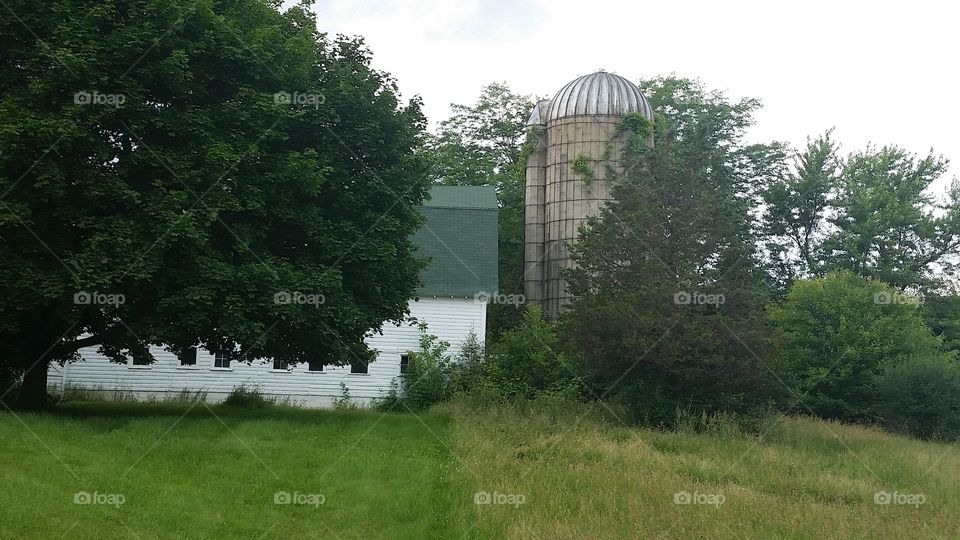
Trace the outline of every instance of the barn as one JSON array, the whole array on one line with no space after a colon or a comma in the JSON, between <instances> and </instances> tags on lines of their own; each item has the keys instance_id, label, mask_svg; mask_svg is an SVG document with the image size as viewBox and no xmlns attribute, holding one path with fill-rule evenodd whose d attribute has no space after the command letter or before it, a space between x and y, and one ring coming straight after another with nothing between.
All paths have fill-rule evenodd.
<instances>
[{"instance_id":1,"label":"barn","mask_svg":"<svg viewBox=\"0 0 960 540\"><path fill-rule=\"evenodd\" d=\"M388 324L381 334L371 334L365 341L377 352L375 362L342 366L326 365L321 361L289 366L272 360L234 361L198 347L195 356L179 357L161 346L150 346L156 361L148 365L135 364L131 357L126 364L112 362L94 347L81 350L81 360L61 366L54 364L50 366L49 381L51 393L74 389L132 396L138 399L165 399L187 392L205 392L209 402L218 402L240 385L257 386L262 393L305 407L329 407L347 391L353 402L364 405L384 396L401 373L407 353L417 350L419 334L415 321L397 326ZM450 343L453 355L472 330L482 343L484 337L487 301L498 290L497 213L498 206L494 188L482 186L438 186L431 189L431 199L421 208L427 222L413 237L419 253L431 261L422 273L423 285L408 305L411 317L428 325L429 332Z\"/></svg>"}]
</instances>

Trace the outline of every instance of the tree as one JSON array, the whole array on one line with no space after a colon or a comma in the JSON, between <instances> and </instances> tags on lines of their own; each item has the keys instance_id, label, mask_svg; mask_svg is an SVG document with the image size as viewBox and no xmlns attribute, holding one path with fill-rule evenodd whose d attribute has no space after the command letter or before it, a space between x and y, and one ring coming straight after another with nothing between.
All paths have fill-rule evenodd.
<instances>
[{"instance_id":1,"label":"tree","mask_svg":"<svg viewBox=\"0 0 960 540\"><path fill-rule=\"evenodd\" d=\"M620 129L625 140L621 166L612 172L612 199L597 218L589 219L571 253L577 265L566 277L575 299L563 318L561 335L581 355L599 387L596 394L626 400L642 421L658 424L671 422L678 407L700 413L724 410L748 412L778 395L777 383L771 376L769 327L762 314L767 292L754 246L756 241L750 217L753 191L778 155L776 145L747 147L740 140L759 104L751 99L732 103L721 93L708 91L695 81L665 77L641 85L659 114L652 124L638 115L628 115ZM652 130L653 146L647 145Z\"/></svg>"},{"instance_id":2,"label":"tree","mask_svg":"<svg viewBox=\"0 0 960 540\"><path fill-rule=\"evenodd\" d=\"M132 356L151 361L145 346L163 344L178 354L199 345L247 360L279 356L292 363L321 358L334 364L369 352L362 339L387 321L401 320L418 285L419 261L409 237L422 222L417 209L428 190L424 160L417 154L425 126L418 99L402 105L392 78L370 68L371 55L360 40L320 35L306 3L280 13L266 0L142 1L111 3L58 0L41 4L14 0L7 7L19 16L0 23L0 259L0 361L25 372L18 404L34 409L45 405L47 365L76 358L78 347L95 345L117 362Z\"/></svg>"},{"instance_id":3,"label":"tree","mask_svg":"<svg viewBox=\"0 0 960 540\"><path fill-rule=\"evenodd\" d=\"M928 188L946 172L947 161L931 154L922 159L902 149L894 147L870 148L854 153L846 159L837 200L837 212L829 221L838 230L828 238L823 248L825 260L831 268L847 268L863 276L876 278L902 290L911 287L930 289L942 285L941 276L955 273L957 251L960 246L960 187L955 181L945 201L938 201Z\"/></svg>"},{"instance_id":4,"label":"tree","mask_svg":"<svg viewBox=\"0 0 960 540\"><path fill-rule=\"evenodd\" d=\"M495 185L500 205L498 235L500 289L505 294L523 294L524 181L526 157L526 123L535 102L534 98L513 93L505 83L493 83L484 87L476 104L470 106L453 104L451 117L441 123L429 146L435 182L446 185ZM492 340L503 330L520 322L520 312L515 306L496 304L490 310L488 330Z\"/></svg>"},{"instance_id":5,"label":"tree","mask_svg":"<svg viewBox=\"0 0 960 540\"><path fill-rule=\"evenodd\" d=\"M925 294L921 308L922 316L934 335L940 337L946 350L951 353L956 360L960 363L960 295L954 291L952 294Z\"/></svg>"},{"instance_id":6,"label":"tree","mask_svg":"<svg viewBox=\"0 0 960 540\"><path fill-rule=\"evenodd\" d=\"M887 369L924 361L950 363L950 356L942 351L940 340L932 335L920 315L916 298L901 293L877 280L865 279L847 270L828 273L825 277L795 282L781 305L770 307L770 318L783 334L781 354L795 398L800 399L806 409L819 416L852 421L876 421L881 401L877 392L877 382Z\"/></svg>"},{"instance_id":7,"label":"tree","mask_svg":"<svg viewBox=\"0 0 960 540\"><path fill-rule=\"evenodd\" d=\"M944 277L955 275L960 236L960 187L955 183L941 200L929 189L946 171L947 161L931 154L922 159L898 147L868 148L841 159L829 132L809 143L804 151L796 156L793 170L770 182L763 191L764 204L763 231L766 245L778 283L785 290L794 279L823 275L830 270L848 269L864 277L877 278L900 289L936 290L944 285Z\"/></svg>"},{"instance_id":8,"label":"tree","mask_svg":"<svg viewBox=\"0 0 960 540\"><path fill-rule=\"evenodd\" d=\"M763 190L763 200L766 206L766 211L763 216L763 233L766 240L765 247L772 260L775 274L781 287L785 289L796 279L818 275L824 262L820 248L826 234L825 227L828 212L836 196L841 164L837 154L837 147L831 138L832 130L807 143L806 149L794 156L792 168L779 177L773 177Z\"/></svg>"}]
</instances>

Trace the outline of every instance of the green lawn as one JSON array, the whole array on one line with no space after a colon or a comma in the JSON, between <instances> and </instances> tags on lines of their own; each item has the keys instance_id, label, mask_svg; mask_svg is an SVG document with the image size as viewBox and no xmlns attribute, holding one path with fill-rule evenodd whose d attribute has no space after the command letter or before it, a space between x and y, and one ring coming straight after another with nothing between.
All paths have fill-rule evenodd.
<instances>
[{"instance_id":1,"label":"green lawn","mask_svg":"<svg viewBox=\"0 0 960 540\"><path fill-rule=\"evenodd\" d=\"M77 404L49 416L0 414L0 477L5 488L0 491L0 538L373 538L419 538L443 528L447 487L442 472L448 460L443 444L434 436L449 433L447 415L399 416L347 411L327 412L288 410L243 413L198 405L184 417L187 406ZM103 494L101 502L115 502L120 494L124 504L75 504L74 497L83 492ZM303 504L275 504L275 496L282 501L286 492Z\"/></svg>"},{"instance_id":2,"label":"green lawn","mask_svg":"<svg viewBox=\"0 0 960 540\"><path fill-rule=\"evenodd\" d=\"M728 538L936 538L960 536L960 455L956 446L915 441L862 428L790 418L761 438L736 434L694 435L617 427L576 410L559 413L497 409L481 412L456 405L416 416L354 411L305 411L286 409L240 412L217 408L164 405L79 403L45 416L0 414L0 479L0 538L680 538L703 537ZM875 496L898 491L902 504L875 504ZM97 504L75 504L86 493L97 493ZM283 504L286 492L300 504ZM680 505L687 492L696 501Z\"/></svg>"}]
</instances>

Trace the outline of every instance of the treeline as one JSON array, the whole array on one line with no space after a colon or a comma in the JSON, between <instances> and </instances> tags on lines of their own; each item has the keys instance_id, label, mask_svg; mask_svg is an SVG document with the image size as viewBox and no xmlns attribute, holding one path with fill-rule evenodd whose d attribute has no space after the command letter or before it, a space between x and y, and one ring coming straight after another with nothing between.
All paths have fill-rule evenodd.
<instances>
[{"instance_id":1,"label":"treeline","mask_svg":"<svg viewBox=\"0 0 960 540\"><path fill-rule=\"evenodd\" d=\"M924 437L960 436L960 299L953 288L960 237L960 186L937 191L948 162L932 154L921 158L897 147L871 147L844 154L827 131L796 152L783 143L746 144L742 138L760 104L751 98L735 102L695 81L669 77L640 83L657 112L653 121L631 115L624 120L625 151L612 179L614 199L583 230L572 252L578 266L565 277L576 299L556 323L543 322L538 311L494 305L490 323L489 373L503 395L524 397L561 390L617 407L637 423L668 426L681 417L736 414L747 419L769 409L879 425ZM496 184L501 195L501 293L522 293L522 193L525 153L523 115L534 99L511 94L505 85L491 85L474 107L458 107L429 146L437 182Z\"/></svg>"}]
</instances>

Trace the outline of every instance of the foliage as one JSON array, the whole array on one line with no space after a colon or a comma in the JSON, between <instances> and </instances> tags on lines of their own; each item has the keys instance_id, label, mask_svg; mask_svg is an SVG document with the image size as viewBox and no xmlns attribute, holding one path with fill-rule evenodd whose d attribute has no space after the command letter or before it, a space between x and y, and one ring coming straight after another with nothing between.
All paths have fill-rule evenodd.
<instances>
[{"instance_id":1,"label":"foliage","mask_svg":"<svg viewBox=\"0 0 960 540\"><path fill-rule=\"evenodd\" d=\"M960 368L955 361L926 357L889 367L877 380L880 420L885 427L895 431L923 438L954 440L960 438Z\"/></svg>"},{"instance_id":2,"label":"foliage","mask_svg":"<svg viewBox=\"0 0 960 540\"><path fill-rule=\"evenodd\" d=\"M426 323L420 323L419 351L408 353L407 370L399 382L395 381L389 393L379 404L380 409L392 412L418 411L427 409L439 403L449 400L456 395L467 394L474 394L478 388L485 385L485 370L484 349L475 332L471 329L462 343L456 356L452 357L447 354L450 344L429 333Z\"/></svg>"},{"instance_id":3,"label":"foliage","mask_svg":"<svg viewBox=\"0 0 960 540\"><path fill-rule=\"evenodd\" d=\"M778 146L743 145L741 138L758 104L750 99L732 103L721 93L708 91L695 81L667 78L641 84L659 114L653 123L626 122L621 129L624 147L620 167L612 179L613 200L581 230L580 241L571 251L577 267L566 274L570 289L576 298L562 321L562 334L568 346L582 356L600 397L627 407L638 421L654 424L672 424L678 406L695 414L718 411L744 412L759 408L778 395L778 384L770 375L771 330L762 311L768 297L754 246L755 237L749 212L755 186L761 183Z\"/></svg>"},{"instance_id":4,"label":"foliage","mask_svg":"<svg viewBox=\"0 0 960 540\"><path fill-rule=\"evenodd\" d=\"M438 134L430 139L428 151L433 167L432 180L445 185L495 185L500 206L498 232L499 277L500 291L505 294L523 294L524 181L526 157L532 143L527 137L526 122L536 98L513 93L505 83L493 83L484 87L476 104L471 106L454 104L452 116L439 124ZM488 339L496 339L500 332L519 323L520 313L516 306L505 304L493 304L489 306Z\"/></svg>"},{"instance_id":5,"label":"foliage","mask_svg":"<svg viewBox=\"0 0 960 540\"><path fill-rule=\"evenodd\" d=\"M820 247L825 238L824 222L837 194L841 165L831 130L814 140L808 142L806 149L793 157L793 168L774 178L766 185L763 195L766 211L763 216L763 230L766 248L772 260L774 273L778 278L780 288L787 289L793 280L818 274L824 263Z\"/></svg>"},{"instance_id":6,"label":"foliage","mask_svg":"<svg viewBox=\"0 0 960 540\"><path fill-rule=\"evenodd\" d=\"M942 286L944 277L955 275L960 235L960 185L956 184L940 199L929 189L947 170L947 160L932 154L922 158L894 146L869 147L841 158L829 132L813 141L794 159L794 167L769 183L763 193L766 210L763 219L763 227L776 278L784 288L794 279L821 275L832 269L848 269L862 276L879 279L901 290L912 288L932 290Z\"/></svg>"},{"instance_id":7,"label":"foliage","mask_svg":"<svg viewBox=\"0 0 960 540\"><path fill-rule=\"evenodd\" d=\"M428 190L421 146L425 125L418 99L402 104L394 80L371 67L371 55L361 40L319 34L308 4L297 4L282 13L268 0L145 0L137 2L54 1L41 3L11 0L5 8L18 16L0 20L0 194L0 362L26 372L20 402L23 407L43 407L48 363L73 359L79 346L99 346L112 360L123 361L149 344L166 344L177 354L192 346L240 352L243 359L282 356L292 363L319 356L335 363L370 354L362 338L372 329L404 317L422 265L409 238L423 220L417 209ZM324 298L317 303L277 302L277 295L298 292ZM96 295L123 300L105 304L88 300Z\"/></svg>"},{"instance_id":8,"label":"foliage","mask_svg":"<svg viewBox=\"0 0 960 540\"><path fill-rule=\"evenodd\" d=\"M591 165L591 161L589 157L581 154L571 163L571 169L574 173L579 175L585 185L590 185L595 178Z\"/></svg>"},{"instance_id":9,"label":"foliage","mask_svg":"<svg viewBox=\"0 0 960 540\"><path fill-rule=\"evenodd\" d=\"M334 398L333 403L334 408L340 410L353 410L359 408L353 400L348 386L344 382L340 382L341 395L336 398Z\"/></svg>"},{"instance_id":10,"label":"foliage","mask_svg":"<svg viewBox=\"0 0 960 540\"><path fill-rule=\"evenodd\" d=\"M931 329L934 335L942 339L945 349L951 353L956 361L960 361L960 295L954 293L950 294L926 294L922 306L922 314L926 323Z\"/></svg>"},{"instance_id":11,"label":"foliage","mask_svg":"<svg viewBox=\"0 0 960 540\"><path fill-rule=\"evenodd\" d=\"M490 346L485 371L485 384L496 388L502 398L509 401L535 398L546 393L571 390L578 395L583 383L581 373L568 354L564 353L555 326L545 320L540 307L528 306L524 312L522 324L503 333L498 341Z\"/></svg>"},{"instance_id":12,"label":"foliage","mask_svg":"<svg viewBox=\"0 0 960 540\"><path fill-rule=\"evenodd\" d=\"M406 373L402 376L400 382L396 381L388 394L379 404L380 409L393 412L420 411L428 409L438 403L448 400L452 395L457 384L457 369L447 354L450 344L429 333L427 323L420 323L419 351L408 351L408 361Z\"/></svg>"},{"instance_id":13,"label":"foliage","mask_svg":"<svg viewBox=\"0 0 960 540\"><path fill-rule=\"evenodd\" d=\"M453 373L453 381L454 391L458 393L468 392L480 385L483 379L485 367L485 349L472 327L460 347L460 351L456 356L451 366Z\"/></svg>"},{"instance_id":14,"label":"foliage","mask_svg":"<svg viewBox=\"0 0 960 540\"><path fill-rule=\"evenodd\" d=\"M770 308L770 318L783 334L781 356L789 374L789 382L800 407L822 417L856 421L875 421L881 396L877 392L877 379L888 369L901 365L912 365L920 362L949 361L948 355L942 351L940 340L932 335L920 316L916 302L879 281L862 278L849 271L835 271L823 277L795 282L782 304Z\"/></svg>"},{"instance_id":15,"label":"foliage","mask_svg":"<svg viewBox=\"0 0 960 540\"><path fill-rule=\"evenodd\" d=\"M897 147L869 148L847 157L837 202L838 212L829 220L838 231L826 241L824 248L830 267L849 269L863 276L876 278L902 290L911 287L931 288L940 285L939 275L952 275L955 269L955 258L960 242L960 185L955 184L944 202L939 201L927 189L947 171L947 161L931 154L921 159Z\"/></svg>"},{"instance_id":16,"label":"foliage","mask_svg":"<svg viewBox=\"0 0 960 540\"><path fill-rule=\"evenodd\" d=\"M249 386L245 384L241 384L231 390L231 391L221 404L225 407L247 409L261 409L270 407L276 404L275 399L265 396L257 386Z\"/></svg>"},{"instance_id":17,"label":"foliage","mask_svg":"<svg viewBox=\"0 0 960 540\"><path fill-rule=\"evenodd\" d=\"M403 381L404 391L404 398L409 408L413 410L424 410L437 403L444 401L451 396L451 362L447 354L450 344L428 333L426 325L421 322L420 350L416 352L409 352L409 360L408 369Z\"/></svg>"}]
</instances>

